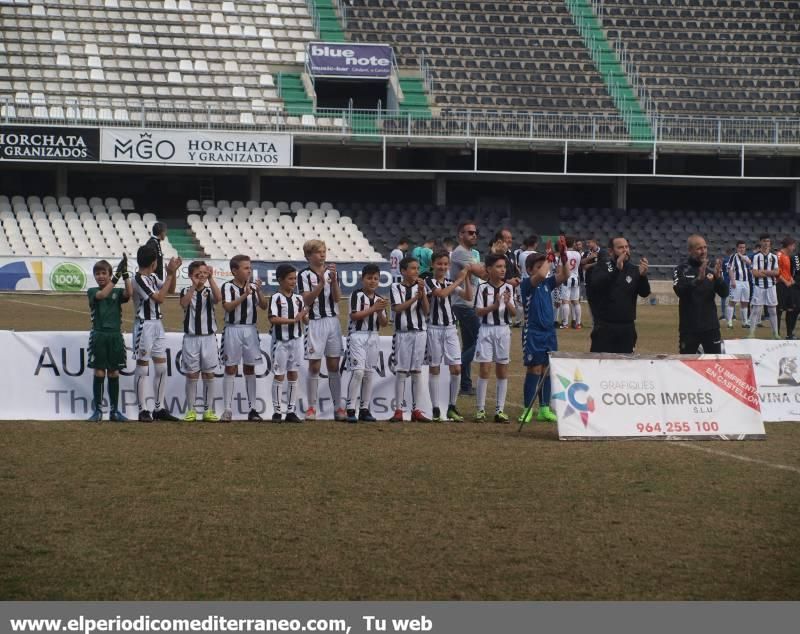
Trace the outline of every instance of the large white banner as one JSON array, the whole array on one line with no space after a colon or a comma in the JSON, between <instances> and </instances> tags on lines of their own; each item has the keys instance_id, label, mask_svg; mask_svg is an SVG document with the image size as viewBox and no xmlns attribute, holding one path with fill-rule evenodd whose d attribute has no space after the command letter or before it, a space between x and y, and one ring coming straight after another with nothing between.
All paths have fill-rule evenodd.
<instances>
[{"instance_id":1,"label":"large white banner","mask_svg":"<svg viewBox=\"0 0 800 634\"><path fill-rule=\"evenodd\" d=\"M800 341L752 339L725 340L725 349L727 353L751 355L754 367L763 417L768 421L800 421Z\"/></svg>"},{"instance_id":2,"label":"large white banner","mask_svg":"<svg viewBox=\"0 0 800 634\"><path fill-rule=\"evenodd\" d=\"M0 347L4 352L4 363L0 365L0 383L8 397L0 411L0 420L83 420L91 414L92 386L93 371L86 366L88 332L26 332L0 331ZM386 420L392 416L394 409L394 375L387 366L391 348L391 337L381 337L379 359L373 384L373 393L370 408L376 418ZM186 411L184 391L185 379L180 370L182 333L168 333L166 405L173 414L180 416ZM256 367L257 383L257 409L266 420L272 415L271 388L272 382L269 334L261 334L261 345L263 362ZM137 416L136 396L133 387L134 360L129 358L127 368L122 372L120 401L122 412L133 419ZM324 367L319 387L318 419L333 419L333 408ZM244 378L237 375L233 403L234 419L246 419L248 412ZM429 415L431 411L426 368L417 406ZM298 395L299 411L305 411L306 397L306 368L301 366ZM215 411L222 413L222 372L217 371ZM444 370L440 376L439 395L448 395L449 374ZM351 373L345 372L342 377L342 396L345 397ZM125 343L130 351L131 335L125 334ZM405 398L410 401L410 381L406 389Z\"/></svg>"},{"instance_id":3,"label":"large white banner","mask_svg":"<svg viewBox=\"0 0 800 634\"><path fill-rule=\"evenodd\" d=\"M550 366L552 394L551 403L557 413L559 436L564 439L642 438L657 439L764 439L765 434L752 362L749 357L728 355L627 357L613 355L593 356L552 353Z\"/></svg>"},{"instance_id":4,"label":"large white banner","mask_svg":"<svg viewBox=\"0 0 800 634\"><path fill-rule=\"evenodd\" d=\"M102 128L100 139L100 158L102 162L145 164L186 165L217 165L237 167L286 167L292 165L292 135L277 133L180 129Z\"/></svg>"},{"instance_id":5,"label":"large white banner","mask_svg":"<svg viewBox=\"0 0 800 634\"><path fill-rule=\"evenodd\" d=\"M93 267L100 258L34 257L15 257L0 257L0 290L15 291L36 291L83 292L96 285L94 281ZM232 277L228 260L205 260L207 264L213 268L219 284ZM180 289L190 285L188 273L189 261L184 261L182 266L178 271L176 288ZM134 271L136 254L128 254L130 265ZM115 268L120 258L110 260L111 266ZM123 286L121 280L117 286Z\"/></svg>"}]
</instances>

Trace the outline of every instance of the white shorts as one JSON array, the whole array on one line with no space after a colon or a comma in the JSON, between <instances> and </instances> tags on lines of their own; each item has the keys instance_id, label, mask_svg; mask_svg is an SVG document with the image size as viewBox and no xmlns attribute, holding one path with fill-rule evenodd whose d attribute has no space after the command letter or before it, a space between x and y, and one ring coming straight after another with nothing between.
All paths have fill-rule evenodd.
<instances>
[{"instance_id":1,"label":"white shorts","mask_svg":"<svg viewBox=\"0 0 800 634\"><path fill-rule=\"evenodd\" d=\"M769 306L778 306L777 295L777 290L775 286L766 289L755 286L753 289L753 293L751 303L752 305Z\"/></svg>"},{"instance_id":2,"label":"white shorts","mask_svg":"<svg viewBox=\"0 0 800 634\"><path fill-rule=\"evenodd\" d=\"M208 372L212 372L217 369L219 358L219 352L216 335L194 335L184 334L181 353L181 368L184 373Z\"/></svg>"},{"instance_id":3,"label":"white shorts","mask_svg":"<svg viewBox=\"0 0 800 634\"><path fill-rule=\"evenodd\" d=\"M729 300L732 302L743 302L748 303L750 300L750 286L748 282L740 281L736 281L736 287L730 287Z\"/></svg>"},{"instance_id":4,"label":"white shorts","mask_svg":"<svg viewBox=\"0 0 800 634\"><path fill-rule=\"evenodd\" d=\"M353 332L348 336L347 343L346 366L347 370L367 370L375 368L378 364L379 360L379 348L380 338L377 332Z\"/></svg>"},{"instance_id":5,"label":"white shorts","mask_svg":"<svg viewBox=\"0 0 800 634\"><path fill-rule=\"evenodd\" d=\"M572 280L568 280L568 282L564 284L560 287L560 297L562 301L578 301L580 298L580 287L576 280L574 285L571 284Z\"/></svg>"},{"instance_id":6,"label":"white shorts","mask_svg":"<svg viewBox=\"0 0 800 634\"><path fill-rule=\"evenodd\" d=\"M454 324L453 326L429 326L427 337L430 366L439 366L443 363L448 366L461 365L461 347L458 335L457 328Z\"/></svg>"},{"instance_id":7,"label":"white shorts","mask_svg":"<svg viewBox=\"0 0 800 634\"><path fill-rule=\"evenodd\" d=\"M492 362L500 364L508 364L510 360L510 346L511 334L509 326L505 325L494 326L490 325L481 325L478 334L474 360L480 362Z\"/></svg>"},{"instance_id":8,"label":"white shorts","mask_svg":"<svg viewBox=\"0 0 800 634\"><path fill-rule=\"evenodd\" d=\"M155 320L136 320L134 327L133 338L132 342L133 346L133 355L135 360L166 359L166 340L163 322L159 319Z\"/></svg>"},{"instance_id":9,"label":"white shorts","mask_svg":"<svg viewBox=\"0 0 800 634\"><path fill-rule=\"evenodd\" d=\"M308 324L305 335L305 360L318 360L324 357L341 357L343 353L342 336L340 323L338 317L327 317L311 320Z\"/></svg>"},{"instance_id":10,"label":"white shorts","mask_svg":"<svg viewBox=\"0 0 800 634\"><path fill-rule=\"evenodd\" d=\"M226 366L237 366L241 363L252 366L261 364L263 360L260 345L259 335L255 325L230 324L225 326L222 334L221 357L222 363Z\"/></svg>"},{"instance_id":11,"label":"white shorts","mask_svg":"<svg viewBox=\"0 0 800 634\"><path fill-rule=\"evenodd\" d=\"M427 335L425 331L396 332L393 338L393 355L395 371L401 371L408 372L421 370L425 362L427 343Z\"/></svg>"},{"instance_id":12,"label":"white shorts","mask_svg":"<svg viewBox=\"0 0 800 634\"><path fill-rule=\"evenodd\" d=\"M304 352L302 338L297 338L284 341L273 339L271 345L272 367L273 376L283 376L290 371L298 371L300 367Z\"/></svg>"}]
</instances>

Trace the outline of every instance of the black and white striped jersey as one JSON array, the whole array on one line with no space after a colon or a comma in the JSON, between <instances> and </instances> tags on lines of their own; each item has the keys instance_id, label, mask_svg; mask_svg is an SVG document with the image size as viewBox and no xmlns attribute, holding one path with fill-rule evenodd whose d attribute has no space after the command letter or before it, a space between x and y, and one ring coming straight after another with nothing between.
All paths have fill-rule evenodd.
<instances>
[{"instance_id":1,"label":"black and white striped jersey","mask_svg":"<svg viewBox=\"0 0 800 634\"><path fill-rule=\"evenodd\" d=\"M215 334L217 330L216 317L214 309L215 302L212 291L210 287L205 287L200 291L195 291L191 301L188 306L184 307L184 318L183 325L184 333L190 335L206 335ZM181 290L180 297L183 299L190 290L189 286Z\"/></svg>"},{"instance_id":2,"label":"black and white striped jersey","mask_svg":"<svg viewBox=\"0 0 800 634\"><path fill-rule=\"evenodd\" d=\"M496 287L488 282L483 282L478 287L475 298L474 303L475 308L486 308L491 306L508 290L509 296L508 304L514 305L514 291L512 286L506 283ZM482 325L509 325L511 322L511 316L506 309L507 305L505 301L501 299L500 306L492 312L487 314L480 318Z\"/></svg>"},{"instance_id":3,"label":"black and white striped jersey","mask_svg":"<svg viewBox=\"0 0 800 634\"><path fill-rule=\"evenodd\" d=\"M257 324L258 298L256 294L257 283L247 282L253 290L247 298L232 311L226 311L225 318L225 324L236 325L253 325ZM246 289L246 285L241 287L233 280L225 282L221 288L223 302L232 302L237 301L240 296L243 295Z\"/></svg>"},{"instance_id":4,"label":"black and white striped jersey","mask_svg":"<svg viewBox=\"0 0 800 634\"><path fill-rule=\"evenodd\" d=\"M745 257L735 252L731 257L729 262L730 278L738 282L748 282L750 278L749 270L750 266L746 262Z\"/></svg>"},{"instance_id":5,"label":"black and white striped jersey","mask_svg":"<svg viewBox=\"0 0 800 634\"><path fill-rule=\"evenodd\" d=\"M452 281L445 278L442 282L438 282L433 276L426 279L427 292L429 297L430 311L428 318L429 325L436 326L448 326L457 324L452 311L452 294L445 297L436 297L432 294L434 290L441 289L445 289L453 285Z\"/></svg>"},{"instance_id":6,"label":"black and white striped jersey","mask_svg":"<svg viewBox=\"0 0 800 634\"><path fill-rule=\"evenodd\" d=\"M368 297L363 290L358 290L351 295L350 302L350 316L348 328L348 333L359 332L378 332L380 328L378 321L380 311L371 313L366 319L356 320L352 319L352 313L363 311L371 307L382 298L377 294L373 294L372 298Z\"/></svg>"},{"instance_id":7,"label":"black and white striped jersey","mask_svg":"<svg viewBox=\"0 0 800 634\"><path fill-rule=\"evenodd\" d=\"M395 330L398 332L427 330L427 318L423 311L423 307L421 301L416 301L411 307L400 313L395 313L394 317L395 323ZM401 283L392 283L390 298L392 309L394 312L394 306L405 302L412 298L417 296L419 289L418 284L414 284L410 286L406 286Z\"/></svg>"},{"instance_id":8,"label":"black and white striped jersey","mask_svg":"<svg viewBox=\"0 0 800 634\"><path fill-rule=\"evenodd\" d=\"M135 314L137 319L144 321L149 320L157 320L162 318L162 313L160 308L160 304L151 299L152 295L160 290L164 283L154 274L143 276L137 272L134 276L133 290L134 294Z\"/></svg>"},{"instance_id":9,"label":"black and white striped jersey","mask_svg":"<svg viewBox=\"0 0 800 634\"><path fill-rule=\"evenodd\" d=\"M774 271L778 271L779 267L778 262L778 257L773 253L764 254L763 252L757 252L753 257L753 271L761 270ZM761 288L770 288L776 285L776 277L754 277L754 286Z\"/></svg>"},{"instance_id":10,"label":"black and white striped jersey","mask_svg":"<svg viewBox=\"0 0 800 634\"><path fill-rule=\"evenodd\" d=\"M302 296L294 293L288 297L281 292L276 292L272 297L270 301L269 314L270 318L277 317L288 319L294 319L298 313L302 311L304 305ZM303 322L298 322L293 324L272 324L271 329L272 340L285 341L298 338L302 336L302 332Z\"/></svg>"},{"instance_id":11,"label":"black and white striped jersey","mask_svg":"<svg viewBox=\"0 0 800 634\"><path fill-rule=\"evenodd\" d=\"M338 303L334 300L331 289L330 278L328 271L324 272L325 281L323 290L309 307L309 319L313 320L328 317L333 317L338 316L339 312ZM320 282L320 276L308 267L299 273L298 278L298 293L301 294L312 291Z\"/></svg>"}]
</instances>

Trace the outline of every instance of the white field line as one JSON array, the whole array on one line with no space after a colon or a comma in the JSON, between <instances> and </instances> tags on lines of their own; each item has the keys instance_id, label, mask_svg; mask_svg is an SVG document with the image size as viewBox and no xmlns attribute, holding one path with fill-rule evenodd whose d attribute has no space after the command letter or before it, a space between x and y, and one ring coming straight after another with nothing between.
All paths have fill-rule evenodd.
<instances>
[{"instance_id":1,"label":"white field line","mask_svg":"<svg viewBox=\"0 0 800 634\"><path fill-rule=\"evenodd\" d=\"M800 474L800 468L788 465L785 465L739 455L703 446L690 442L676 442L667 444L678 447L683 447L700 451L715 455L727 457L746 462L758 464L769 467L774 469L788 471Z\"/></svg>"}]
</instances>

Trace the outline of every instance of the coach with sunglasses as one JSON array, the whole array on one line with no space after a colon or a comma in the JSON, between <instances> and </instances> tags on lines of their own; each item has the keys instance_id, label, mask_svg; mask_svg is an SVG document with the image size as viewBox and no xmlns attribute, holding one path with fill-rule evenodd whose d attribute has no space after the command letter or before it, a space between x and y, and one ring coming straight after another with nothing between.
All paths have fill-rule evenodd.
<instances>
[{"instance_id":1,"label":"coach with sunglasses","mask_svg":"<svg viewBox=\"0 0 800 634\"><path fill-rule=\"evenodd\" d=\"M475 350L480 324L472 302L465 301L456 293L451 294L453 311L460 324L462 344L462 351L461 394L474 394L471 377L471 364L475 354ZM473 284L476 288L479 282L478 278L486 279L487 275L485 268L480 262L480 255L474 248L478 240L478 234L475 222L470 220L462 222L458 225L458 245L451 253L450 279L456 279L463 269L469 268Z\"/></svg>"}]
</instances>

